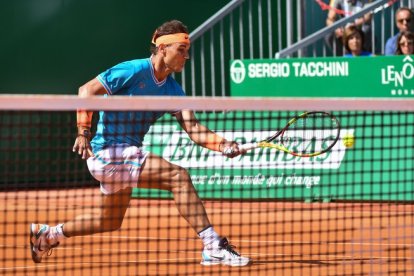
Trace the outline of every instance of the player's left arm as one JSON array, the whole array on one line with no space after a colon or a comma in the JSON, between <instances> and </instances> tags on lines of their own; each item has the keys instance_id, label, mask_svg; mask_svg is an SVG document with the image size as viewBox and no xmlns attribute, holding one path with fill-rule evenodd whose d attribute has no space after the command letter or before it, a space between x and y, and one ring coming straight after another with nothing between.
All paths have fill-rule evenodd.
<instances>
[{"instance_id":1,"label":"player's left arm","mask_svg":"<svg viewBox=\"0 0 414 276\"><path fill-rule=\"evenodd\" d=\"M177 120L186 133L187 133L192 141L201 146L212 150L220 152L229 157L234 157L240 155L240 151L236 142L232 141L228 141L223 137L215 133L205 126L201 124L195 116L194 112L190 110L183 110L174 114Z\"/></svg>"}]
</instances>

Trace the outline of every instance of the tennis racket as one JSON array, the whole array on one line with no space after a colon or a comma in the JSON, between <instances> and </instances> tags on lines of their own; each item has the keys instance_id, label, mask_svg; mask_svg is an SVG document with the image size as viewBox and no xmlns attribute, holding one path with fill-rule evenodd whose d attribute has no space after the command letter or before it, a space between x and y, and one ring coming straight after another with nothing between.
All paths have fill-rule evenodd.
<instances>
[{"instance_id":1,"label":"tennis racket","mask_svg":"<svg viewBox=\"0 0 414 276\"><path fill-rule=\"evenodd\" d=\"M242 151L246 151L258 148L271 148L279 150L298 157L311 157L320 155L329 151L332 149L339 139L340 133L340 123L338 119L328 112L316 111L302 113L288 121L285 127L277 132L273 135L259 142L250 143L239 145L239 149Z\"/></svg>"}]
</instances>

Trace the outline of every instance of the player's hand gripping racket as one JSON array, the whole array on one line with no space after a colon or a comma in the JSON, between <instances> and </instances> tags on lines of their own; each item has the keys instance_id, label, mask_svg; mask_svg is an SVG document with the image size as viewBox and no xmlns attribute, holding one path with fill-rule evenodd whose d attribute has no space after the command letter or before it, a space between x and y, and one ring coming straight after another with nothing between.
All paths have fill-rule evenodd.
<instances>
[{"instance_id":1,"label":"player's hand gripping racket","mask_svg":"<svg viewBox=\"0 0 414 276\"><path fill-rule=\"evenodd\" d=\"M274 148L295 156L304 157L311 157L323 154L332 149L339 139L340 133L340 123L338 119L328 112L314 111L303 113L290 120L285 127L277 132L273 135L259 142L250 143L239 145L239 151L246 151L260 147L265 148Z\"/></svg>"}]
</instances>

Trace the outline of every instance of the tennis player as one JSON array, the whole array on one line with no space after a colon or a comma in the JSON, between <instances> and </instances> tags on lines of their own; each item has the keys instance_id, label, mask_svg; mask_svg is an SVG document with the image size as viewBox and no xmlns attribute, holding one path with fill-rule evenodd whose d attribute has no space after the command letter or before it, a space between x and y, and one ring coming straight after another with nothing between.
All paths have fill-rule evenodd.
<instances>
[{"instance_id":1,"label":"tennis player","mask_svg":"<svg viewBox=\"0 0 414 276\"><path fill-rule=\"evenodd\" d=\"M249 258L241 256L228 241L217 234L211 224L201 201L186 170L142 149L142 142L151 125L166 112L158 111L111 112L101 111L96 133L92 140L91 130L92 112L81 110L77 112L78 134L72 150L78 153L87 163L90 172L100 183L101 194L100 211L96 213L84 213L71 220L53 227L43 224L30 224L30 245L33 262L40 263L50 250L67 238L116 230L120 228L131 197L132 187L160 189L172 192L178 211L198 234L204 244L201 265L211 265L222 264L232 266L244 266L251 262ZM190 41L187 27L175 19L163 24L154 32L151 50L152 54L150 58L134 60L121 63L105 71L79 88L79 97L98 95L109 97L113 95L140 96L185 96L184 91L171 76L171 73L181 72L189 56ZM236 142L226 140L198 122L191 110L178 110L171 113L194 142L208 149L220 152L229 157L235 157L241 153Z\"/></svg>"}]
</instances>

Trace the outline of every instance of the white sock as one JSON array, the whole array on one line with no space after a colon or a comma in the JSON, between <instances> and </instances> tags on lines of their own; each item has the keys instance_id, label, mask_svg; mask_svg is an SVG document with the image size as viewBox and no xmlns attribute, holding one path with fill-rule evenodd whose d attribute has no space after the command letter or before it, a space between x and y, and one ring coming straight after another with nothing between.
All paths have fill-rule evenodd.
<instances>
[{"instance_id":1,"label":"white sock","mask_svg":"<svg viewBox=\"0 0 414 276\"><path fill-rule=\"evenodd\" d=\"M63 233L63 224L58 224L57 226L51 227L49 233L47 237L49 241L50 244L53 244L57 242L60 242L67 238Z\"/></svg>"},{"instance_id":2,"label":"white sock","mask_svg":"<svg viewBox=\"0 0 414 276\"><path fill-rule=\"evenodd\" d=\"M212 226L210 226L198 233L198 234L200 238L201 238L204 245L205 246L213 245L214 246L218 245L220 239L219 235L215 232Z\"/></svg>"}]
</instances>

